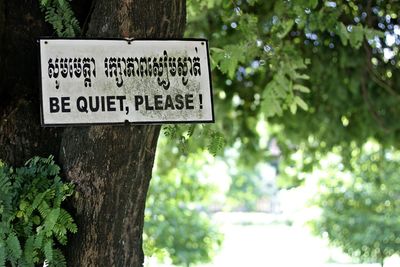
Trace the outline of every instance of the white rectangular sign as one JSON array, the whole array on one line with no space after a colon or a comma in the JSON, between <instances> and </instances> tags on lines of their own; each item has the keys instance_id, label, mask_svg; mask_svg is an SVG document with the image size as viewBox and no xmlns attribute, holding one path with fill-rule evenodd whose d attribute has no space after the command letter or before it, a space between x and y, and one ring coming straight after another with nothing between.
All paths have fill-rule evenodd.
<instances>
[{"instance_id":1,"label":"white rectangular sign","mask_svg":"<svg viewBox=\"0 0 400 267\"><path fill-rule=\"evenodd\" d=\"M200 39L166 40L87 39L50 39L40 39L41 103L42 125L47 126L87 124L122 123L128 122L141 124L152 123L179 123L214 122L214 116L207 40Z\"/></svg>"}]
</instances>

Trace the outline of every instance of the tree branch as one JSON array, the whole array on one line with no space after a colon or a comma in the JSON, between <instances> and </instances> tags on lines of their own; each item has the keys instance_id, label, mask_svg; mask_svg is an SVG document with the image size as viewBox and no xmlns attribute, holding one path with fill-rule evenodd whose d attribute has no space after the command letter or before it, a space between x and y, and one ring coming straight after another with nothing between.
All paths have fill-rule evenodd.
<instances>
[{"instance_id":1,"label":"tree branch","mask_svg":"<svg viewBox=\"0 0 400 267\"><path fill-rule=\"evenodd\" d=\"M373 69L372 62L371 64L372 54L366 42L364 42L363 47L364 45L364 49L367 55L367 62L366 66L371 78L378 86L382 88L386 91L391 95L394 96L400 100L400 95L396 93L396 92L391 86L387 84L382 80L380 79L378 75Z\"/></svg>"},{"instance_id":2,"label":"tree branch","mask_svg":"<svg viewBox=\"0 0 400 267\"><path fill-rule=\"evenodd\" d=\"M365 102L367 106L369 112L372 116L372 117L375 121L380 127L384 132L388 133L390 131L389 130L384 124L384 123L381 118L374 109L371 101L369 96L365 80L366 80L366 74L364 71L364 74L361 80L361 85L362 95Z\"/></svg>"}]
</instances>

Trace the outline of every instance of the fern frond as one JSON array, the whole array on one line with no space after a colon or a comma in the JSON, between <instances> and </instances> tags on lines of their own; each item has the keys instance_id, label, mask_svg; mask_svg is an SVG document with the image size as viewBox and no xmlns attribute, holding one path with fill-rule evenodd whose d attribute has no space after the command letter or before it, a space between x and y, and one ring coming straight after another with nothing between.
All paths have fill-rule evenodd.
<instances>
[{"instance_id":1,"label":"fern frond","mask_svg":"<svg viewBox=\"0 0 400 267\"><path fill-rule=\"evenodd\" d=\"M210 141L208 147L209 152L214 156L216 156L218 152L222 150L225 144L225 140L221 133L219 132L212 132L210 135Z\"/></svg>"},{"instance_id":2,"label":"fern frond","mask_svg":"<svg viewBox=\"0 0 400 267\"><path fill-rule=\"evenodd\" d=\"M50 263L52 263L53 259L53 244L52 240L47 240L49 241L46 241L43 248L43 252L47 261Z\"/></svg>"},{"instance_id":3,"label":"fern frond","mask_svg":"<svg viewBox=\"0 0 400 267\"><path fill-rule=\"evenodd\" d=\"M67 243L67 229L62 225L56 224L54 227L53 231L54 235L59 243L62 245L66 245Z\"/></svg>"},{"instance_id":4,"label":"fern frond","mask_svg":"<svg viewBox=\"0 0 400 267\"><path fill-rule=\"evenodd\" d=\"M6 261L6 250L4 241L0 239L0 267L5 267Z\"/></svg>"},{"instance_id":5,"label":"fern frond","mask_svg":"<svg viewBox=\"0 0 400 267\"><path fill-rule=\"evenodd\" d=\"M41 9L45 14L45 21L51 24L53 28L59 37L73 37L79 34L80 30L79 23L75 17L71 7L67 0L41 0L40 3Z\"/></svg>"},{"instance_id":6,"label":"fern frond","mask_svg":"<svg viewBox=\"0 0 400 267\"><path fill-rule=\"evenodd\" d=\"M29 217L31 213L38 208L41 204L44 198L45 194L46 193L40 193L36 195L29 210L28 209L27 214Z\"/></svg>"},{"instance_id":7,"label":"fern frond","mask_svg":"<svg viewBox=\"0 0 400 267\"><path fill-rule=\"evenodd\" d=\"M77 231L77 227L72 217L66 210L62 209L60 211L60 215L58 221L58 223L64 226L68 231L72 233L76 233Z\"/></svg>"},{"instance_id":8,"label":"fern frond","mask_svg":"<svg viewBox=\"0 0 400 267\"><path fill-rule=\"evenodd\" d=\"M187 136L189 137L193 136L194 132L196 128L196 126L197 125L193 124L189 126L188 132Z\"/></svg>"},{"instance_id":9,"label":"fern frond","mask_svg":"<svg viewBox=\"0 0 400 267\"><path fill-rule=\"evenodd\" d=\"M44 233L45 235L44 231L39 228L38 231L37 236L36 234L34 242L34 246L36 249L40 249L42 247L44 238Z\"/></svg>"},{"instance_id":10,"label":"fern frond","mask_svg":"<svg viewBox=\"0 0 400 267\"><path fill-rule=\"evenodd\" d=\"M21 267L34 267L36 266L32 263L28 263L25 258L21 258L20 260L19 258L18 265L16 266Z\"/></svg>"},{"instance_id":11,"label":"fern frond","mask_svg":"<svg viewBox=\"0 0 400 267\"><path fill-rule=\"evenodd\" d=\"M46 218L49 213L50 213L51 209L47 202L46 201L42 201L38 207L39 208L37 208L42 218Z\"/></svg>"},{"instance_id":12,"label":"fern frond","mask_svg":"<svg viewBox=\"0 0 400 267\"><path fill-rule=\"evenodd\" d=\"M34 264L38 262L37 250L35 247L34 243L35 239L34 236L30 236L26 241L24 247L24 256L25 264L30 266L34 266Z\"/></svg>"},{"instance_id":13,"label":"fern frond","mask_svg":"<svg viewBox=\"0 0 400 267\"><path fill-rule=\"evenodd\" d=\"M32 267L41 262L45 261L54 266L65 266L65 259L59 255L61 251L55 252L54 247L55 239L61 244L67 244L67 232L76 232L77 229L72 217L68 212L61 208L61 202L73 193L73 186L67 183L63 183L59 175L60 168L54 162L53 157L44 158L35 157L27 161L24 167L15 169L9 168L4 164L0 164L0 267L5 265L9 266ZM55 1L49 0L48 3Z\"/></svg>"},{"instance_id":14,"label":"fern frond","mask_svg":"<svg viewBox=\"0 0 400 267\"><path fill-rule=\"evenodd\" d=\"M11 262L16 263L21 256L22 255L22 251L21 247L20 242L17 237L14 233L10 233L7 239L6 238L6 242L8 253L8 257L7 257Z\"/></svg>"},{"instance_id":15,"label":"fern frond","mask_svg":"<svg viewBox=\"0 0 400 267\"><path fill-rule=\"evenodd\" d=\"M60 208L55 208L57 209L52 209L48 215L49 216L46 216L44 224L44 229L47 235L52 232L55 225L57 221L60 214Z\"/></svg>"},{"instance_id":16,"label":"fern frond","mask_svg":"<svg viewBox=\"0 0 400 267\"><path fill-rule=\"evenodd\" d=\"M67 263L65 258L61 251L59 249L55 249L54 251L53 249L53 260L54 261L50 262L49 267L66 267L67 265Z\"/></svg>"}]
</instances>

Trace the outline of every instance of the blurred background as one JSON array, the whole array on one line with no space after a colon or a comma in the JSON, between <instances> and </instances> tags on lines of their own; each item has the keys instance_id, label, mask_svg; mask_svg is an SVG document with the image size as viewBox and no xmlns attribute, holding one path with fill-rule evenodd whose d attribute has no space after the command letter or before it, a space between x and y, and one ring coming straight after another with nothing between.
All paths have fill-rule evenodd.
<instances>
[{"instance_id":1,"label":"blurred background","mask_svg":"<svg viewBox=\"0 0 400 267\"><path fill-rule=\"evenodd\" d=\"M243 0L189 0L188 4L186 37L201 37L209 39L216 123L208 125L165 125L158 146L157 161L147 201L144 243L146 267L187 266L343 266L400 266L400 146L400 73L399 50L400 40L399 1L316 1L291 0L281 1Z\"/></svg>"}]
</instances>

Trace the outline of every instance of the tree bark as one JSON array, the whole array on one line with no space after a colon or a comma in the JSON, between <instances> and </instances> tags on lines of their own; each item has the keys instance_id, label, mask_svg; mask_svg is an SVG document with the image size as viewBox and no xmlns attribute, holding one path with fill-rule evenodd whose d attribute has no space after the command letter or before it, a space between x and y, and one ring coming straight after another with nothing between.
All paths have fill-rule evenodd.
<instances>
[{"instance_id":1,"label":"tree bark","mask_svg":"<svg viewBox=\"0 0 400 267\"><path fill-rule=\"evenodd\" d=\"M58 155L60 140L60 129L40 127L39 106L38 58L36 40L40 35L50 35L51 31L44 20L37 1L23 1L4 0L0 2L0 159L5 161L15 166L21 165L28 159L35 155L46 157L51 154Z\"/></svg>"},{"instance_id":2,"label":"tree bark","mask_svg":"<svg viewBox=\"0 0 400 267\"><path fill-rule=\"evenodd\" d=\"M92 126L90 127L72 127L65 130L62 137L60 157L64 172L67 178L75 183L79 195L73 200L79 232L76 236L72 237L67 254L69 266L143 266L144 258L142 247L142 238L145 202L153 165L156 147L160 126ZM185 24L185 0L162 1L156 0L98 0L95 4L87 32L87 37L119 37L142 38L173 38L182 37Z\"/></svg>"}]
</instances>

